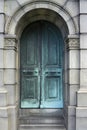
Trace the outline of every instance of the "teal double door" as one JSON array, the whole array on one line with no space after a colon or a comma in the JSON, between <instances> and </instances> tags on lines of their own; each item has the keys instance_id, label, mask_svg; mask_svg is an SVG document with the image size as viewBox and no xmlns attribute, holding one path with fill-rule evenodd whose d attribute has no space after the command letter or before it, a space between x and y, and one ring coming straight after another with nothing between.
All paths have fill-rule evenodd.
<instances>
[{"instance_id":1,"label":"teal double door","mask_svg":"<svg viewBox=\"0 0 87 130\"><path fill-rule=\"evenodd\" d=\"M63 106L63 93L62 80L63 52L63 43L61 34L59 30L52 24L48 22L44 21L39 21L29 25L24 31L22 34L21 38L20 49L20 83L21 87L20 91L21 99L21 103L20 101L21 108L62 108Z\"/></svg>"}]
</instances>

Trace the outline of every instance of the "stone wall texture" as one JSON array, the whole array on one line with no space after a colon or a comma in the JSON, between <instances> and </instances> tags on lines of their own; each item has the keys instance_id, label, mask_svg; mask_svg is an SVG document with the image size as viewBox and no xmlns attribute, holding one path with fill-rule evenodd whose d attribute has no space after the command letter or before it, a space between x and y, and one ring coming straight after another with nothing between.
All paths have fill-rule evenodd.
<instances>
[{"instance_id":1,"label":"stone wall texture","mask_svg":"<svg viewBox=\"0 0 87 130\"><path fill-rule=\"evenodd\" d=\"M20 99L20 65L19 52L20 40L21 34L26 26L34 21L43 19L51 22L57 26L61 31L65 44L65 50L64 55L65 53L64 76L64 117L66 126L66 130L87 130L87 0L0 0L0 129L3 130L18 130L18 115Z\"/></svg>"}]
</instances>

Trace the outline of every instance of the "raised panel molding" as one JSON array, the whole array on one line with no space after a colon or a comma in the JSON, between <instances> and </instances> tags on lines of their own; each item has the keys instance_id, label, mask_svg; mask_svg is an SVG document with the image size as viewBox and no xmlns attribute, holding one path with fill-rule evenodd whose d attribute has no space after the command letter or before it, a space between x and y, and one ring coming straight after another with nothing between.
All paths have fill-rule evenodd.
<instances>
[{"instance_id":1,"label":"raised panel molding","mask_svg":"<svg viewBox=\"0 0 87 130\"><path fill-rule=\"evenodd\" d=\"M21 81L20 79L21 85L21 97L23 96L24 98L23 100L21 99L21 108L63 108L63 98L62 91L63 87L62 82L62 71L63 57L62 59L63 52L63 48L62 50L63 44L62 37L60 31L54 26L50 23L45 21L39 21L37 22L32 24L23 32L20 42L21 40L20 49L20 61L21 77ZM38 101L37 102L33 101L34 99ZM32 82L31 84L31 77L33 81ZM35 79L36 77L37 81L36 83ZM49 33L49 29L51 30ZM35 97L35 93L37 93L36 95ZM24 94L25 91L25 96ZM26 61L27 59L27 63ZM26 74L26 78L25 76Z\"/></svg>"}]
</instances>

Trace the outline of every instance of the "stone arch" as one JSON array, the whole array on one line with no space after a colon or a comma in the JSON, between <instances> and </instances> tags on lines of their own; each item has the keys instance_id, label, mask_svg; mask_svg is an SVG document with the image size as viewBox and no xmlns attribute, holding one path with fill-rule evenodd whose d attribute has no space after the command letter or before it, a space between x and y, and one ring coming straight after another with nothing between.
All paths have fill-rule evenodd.
<instances>
[{"instance_id":1,"label":"stone arch","mask_svg":"<svg viewBox=\"0 0 87 130\"><path fill-rule=\"evenodd\" d=\"M69 13L69 12L64 9L59 5L55 3L48 1L50 2L46 1L35 1L33 2L29 2L28 4L24 5L16 11L12 17L7 21L5 30L6 34L11 34L15 35L17 32L21 32L26 25L30 23L29 22L35 21L36 19L38 20L42 19L50 21L57 25L57 26L61 28L62 26L62 34L66 32L67 33L70 35L76 34L77 30L76 29L75 23L74 23L73 19ZM23 26L23 22L25 23ZM19 30L21 31L18 31Z\"/></svg>"},{"instance_id":2,"label":"stone arch","mask_svg":"<svg viewBox=\"0 0 87 130\"><path fill-rule=\"evenodd\" d=\"M72 17L69 13L68 11L67 11L61 6L55 3L48 1L35 1L28 3L25 5L21 6L7 22L6 21L5 32L6 34L10 34L5 36L5 49L6 47L8 51L9 50L8 48L12 49L12 51L16 50L16 54L14 52L14 63L15 63L18 62L18 55L19 55L17 51L17 45L19 45L15 43L19 42L16 39L17 36L19 40L21 35L21 34L25 27L30 23L37 20L46 20L53 23L54 24L61 30L63 38L68 38L66 46L65 59L65 70L66 78L69 77L67 73L67 65L69 61L68 58L69 57L67 53L67 49L70 50L70 49L75 50L79 49L79 38L74 34L77 34L77 31L75 23ZM69 96L66 96L71 94L66 91L69 89L70 82L68 85L67 83L67 79L64 80L66 80L65 84L66 94L65 92L66 98L64 99L66 103L64 107L65 107L65 120L67 126L67 124L67 104L68 100L67 97ZM17 87L16 93L17 92L16 102L19 103L19 96L18 92L19 87ZM17 63L16 70L13 74L14 76L16 72L19 73L18 70L18 63ZM17 116L13 122L15 125L16 127L17 123L16 125L15 123L17 119L17 118ZM8 60L8 57L5 57L6 61ZM18 83L17 85L19 86L19 81L17 81ZM15 105L18 109L17 104L15 104ZM69 124L72 122L70 119ZM79 53L78 51L75 55L77 56L77 53ZM69 108L73 110L73 107ZM9 62L10 60L10 55L9 57ZM69 38L68 35L71 35ZM72 52L72 57L73 57L73 53ZM77 79L79 76L78 74ZM13 98L15 99L14 95ZM71 54L69 54L70 55L71 57ZM78 60L79 62L79 57ZM15 55L17 54L17 56ZM6 42L7 41L9 42ZM15 89L15 86L14 87ZM73 98L74 100L74 97ZM15 113L15 110L14 111ZM71 118L71 115L70 116Z\"/></svg>"}]
</instances>

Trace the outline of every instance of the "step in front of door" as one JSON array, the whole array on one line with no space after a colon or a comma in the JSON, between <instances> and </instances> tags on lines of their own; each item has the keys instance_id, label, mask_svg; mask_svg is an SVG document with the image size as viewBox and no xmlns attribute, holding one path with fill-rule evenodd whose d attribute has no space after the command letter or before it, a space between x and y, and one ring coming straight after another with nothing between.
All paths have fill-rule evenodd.
<instances>
[{"instance_id":1,"label":"step in front of door","mask_svg":"<svg viewBox=\"0 0 87 130\"><path fill-rule=\"evenodd\" d=\"M36 124L30 125L24 125L26 124L22 125L24 124L20 125L18 130L66 130L65 126L60 124L61 125L53 124L55 125L51 124L38 124L34 125Z\"/></svg>"},{"instance_id":2,"label":"step in front of door","mask_svg":"<svg viewBox=\"0 0 87 130\"><path fill-rule=\"evenodd\" d=\"M64 124L64 120L63 117L56 117L52 116L54 117L50 117L46 116L48 117L42 116L31 116L29 117L21 117L19 121L20 121L20 124Z\"/></svg>"},{"instance_id":3,"label":"step in front of door","mask_svg":"<svg viewBox=\"0 0 87 130\"><path fill-rule=\"evenodd\" d=\"M19 129L17 130L66 130L64 126L64 120L62 112L62 110L58 110L57 108L57 110L51 109L47 110L49 109L41 110L43 109L39 109L37 110L22 110L20 111L19 124Z\"/></svg>"}]
</instances>

